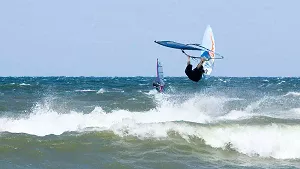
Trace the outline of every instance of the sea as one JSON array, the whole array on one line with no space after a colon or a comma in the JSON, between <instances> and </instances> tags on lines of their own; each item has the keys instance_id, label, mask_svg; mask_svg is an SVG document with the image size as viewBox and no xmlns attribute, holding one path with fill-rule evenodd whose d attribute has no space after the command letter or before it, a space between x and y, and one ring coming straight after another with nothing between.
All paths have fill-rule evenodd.
<instances>
[{"instance_id":1,"label":"sea","mask_svg":"<svg viewBox=\"0 0 300 169\"><path fill-rule=\"evenodd\" d=\"M243 168L253 169L258 168L300 168L300 78L294 77L212 77L204 79L197 83L191 81L186 77L165 77L166 84L164 93L159 93L153 88L152 83L155 77L0 77L0 169L9 169L102 169L213 169L226 168L230 169Z\"/></svg>"}]
</instances>

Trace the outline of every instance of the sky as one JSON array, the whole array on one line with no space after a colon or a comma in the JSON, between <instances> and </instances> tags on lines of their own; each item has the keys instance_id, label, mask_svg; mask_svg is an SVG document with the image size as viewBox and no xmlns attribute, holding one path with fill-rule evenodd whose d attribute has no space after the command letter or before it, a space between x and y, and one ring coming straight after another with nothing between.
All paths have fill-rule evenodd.
<instances>
[{"instance_id":1,"label":"sky","mask_svg":"<svg viewBox=\"0 0 300 169\"><path fill-rule=\"evenodd\" d=\"M300 1L296 0L251 0L246 1L236 0L153 0L149 1L133 0L111 0L107 1L101 0L14 0L0 2L0 76L95 76L99 77L108 76L156 76L156 58L159 58L163 65L165 76L185 76L186 57L181 51L168 48L156 44L153 40L171 40L183 43L201 43L206 26L210 25L214 33L216 50L223 55L226 59L216 60L212 76L248 77L261 76L300 77L300 58L298 52L300 33L299 11Z\"/></svg>"}]
</instances>

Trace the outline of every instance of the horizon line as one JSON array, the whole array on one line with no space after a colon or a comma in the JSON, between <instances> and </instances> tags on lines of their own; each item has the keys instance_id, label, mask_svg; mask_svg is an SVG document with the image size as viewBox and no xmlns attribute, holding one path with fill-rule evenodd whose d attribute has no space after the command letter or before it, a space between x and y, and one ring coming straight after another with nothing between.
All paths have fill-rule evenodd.
<instances>
[{"instance_id":1,"label":"horizon line","mask_svg":"<svg viewBox=\"0 0 300 169\"><path fill-rule=\"evenodd\" d=\"M152 78L157 76L0 76L0 78L14 78L29 77L33 78L48 77L80 77L85 77L102 78L120 78L137 77L147 77ZM209 77L218 78L299 78L299 76L211 76ZM166 76L163 78L166 78L171 77L169 78L176 77L187 77L185 76Z\"/></svg>"}]
</instances>

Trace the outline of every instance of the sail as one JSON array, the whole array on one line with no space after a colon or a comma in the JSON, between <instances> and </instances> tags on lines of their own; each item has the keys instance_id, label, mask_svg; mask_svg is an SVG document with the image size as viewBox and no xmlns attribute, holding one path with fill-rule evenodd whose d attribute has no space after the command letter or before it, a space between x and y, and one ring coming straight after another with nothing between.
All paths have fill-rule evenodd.
<instances>
[{"instance_id":1,"label":"sail","mask_svg":"<svg viewBox=\"0 0 300 169\"><path fill-rule=\"evenodd\" d=\"M154 42L163 46L176 49L187 50L203 50L197 47L192 46L187 44L184 44L172 41L154 41Z\"/></svg>"},{"instance_id":2,"label":"sail","mask_svg":"<svg viewBox=\"0 0 300 169\"><path fill-rule=\"evenodd\" d=\"M157 77L156 81L162 86L164 86L164 81L163 68L161 63L157 58Z\"/></svg>"},{"instance_id":3,"label":"sail","mask_svg":"<svg viewBox=\"0 0 300 169\"><path fill-rule=\"evenodd\" d=\"M210 51L201 51L201 56L211 60L204 62L204 63L203 67L205 71L205 74L203 75L210 75L213 69L215 59L212 59L215 57L215 53L214 53L216 49L215 46L215 42L213 33L211 28L210 25L208 25L203 36L202 42L201 46L202 46L210 50L212 50ZM214 52L210 52L212 51L213 51Z\"/></svg>"}]
</instances>

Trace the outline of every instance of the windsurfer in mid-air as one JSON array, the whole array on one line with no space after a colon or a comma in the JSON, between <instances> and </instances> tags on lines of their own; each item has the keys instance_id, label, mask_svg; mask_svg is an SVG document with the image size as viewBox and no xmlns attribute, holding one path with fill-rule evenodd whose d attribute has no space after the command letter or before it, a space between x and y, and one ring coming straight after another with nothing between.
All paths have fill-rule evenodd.
<instances>
[{"instance_id":1,"label":"windsurfer in mid-air","mask_svg":"<svg viewBox=\"0 0 300 169\"><path fill-rule=\"evenodd\" d=\"M205 58L201 58L200 62L197 66L196 68L192 69L192 64L191 66L190 60L191 56L187 55L182 49L182 51L187 57L187 66L185 70L185 72L189 79L195 82L201 81L200 80L202 77L203 73L205 73L204 69L203 68L203 64L206 60Z\"/></svg>"}]
</instances>

